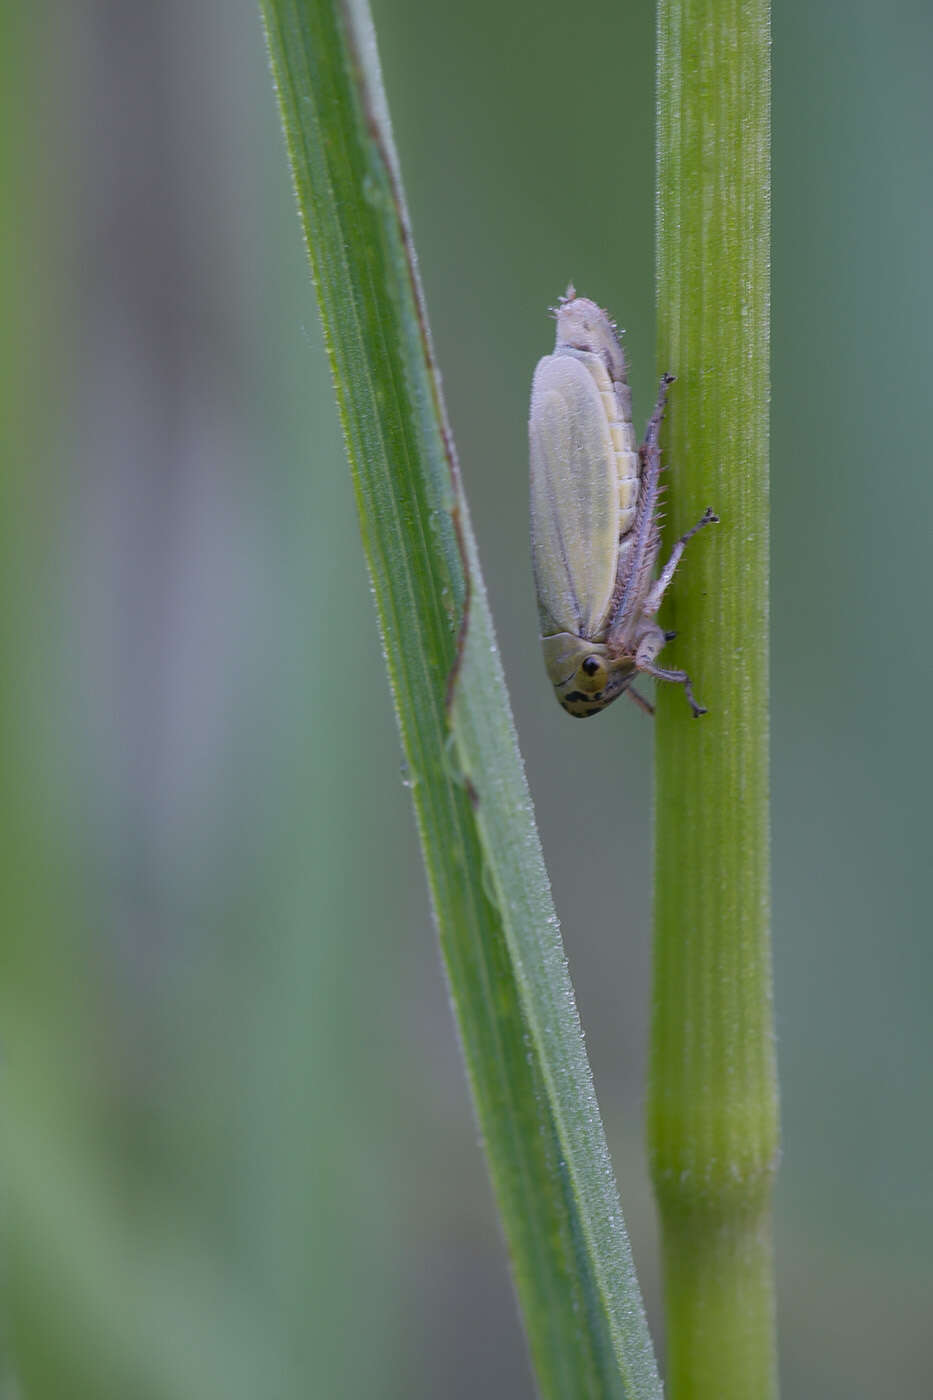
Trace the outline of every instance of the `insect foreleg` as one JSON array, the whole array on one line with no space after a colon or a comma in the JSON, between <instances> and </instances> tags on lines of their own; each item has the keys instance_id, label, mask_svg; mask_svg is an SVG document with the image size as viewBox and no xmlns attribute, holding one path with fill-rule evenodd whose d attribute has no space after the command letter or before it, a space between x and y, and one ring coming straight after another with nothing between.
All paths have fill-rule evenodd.
<instances>
[{"instance_id":1,"label":"insect foreleg","mask_svg":"<svg viewBox=\"0 0 933 1400\"><path fill-rule=\"evenodd\" d=\"M639 671L660 680L682 685L687 699L695 718L708 712L697 702L693 693L691 680L687 673L681 670L659 668L654 665L654 660L666 642L668 636L658 624L648 621L640 631L635 657L635 665Z\"/></svg>"},{"instance_id":2,"label":"insect foreleg","mask_svg":"<svg viewBox=\"0 0 933 1400\"><path fill-rule=\"evenodd\" d=\"M710 523L718 523L719 518L709 507L701 519L677 541L666 564L658 578L652 585L641 608L642 616L652 617L657 613L666 591L672 580L678 564L688 542L702 527Z\"/></svg>"},{"instance_id":3,"label":"insect foreleg","mask_svg":"<svg viewBox=\"0 0 933 1400\"><path fill-rule=\"evenodd\" d=\"M694 695L690 678L685 671L660 668L647 664L639 667L642 672L658 679L682 685L694 717L698 717L707 713L707 709L697 702Z\"/></svg>"},{"instance_id":4,"label":"insect foreleg","mask_svg":"<svg viewBox=\"0 0 933 1400\"><path fill-rule=\"evenodd\" d=\"M644 712L651 716L655 714L655 707L632 686L628 686L625 692Z\"/></svg>"}]
</instances>

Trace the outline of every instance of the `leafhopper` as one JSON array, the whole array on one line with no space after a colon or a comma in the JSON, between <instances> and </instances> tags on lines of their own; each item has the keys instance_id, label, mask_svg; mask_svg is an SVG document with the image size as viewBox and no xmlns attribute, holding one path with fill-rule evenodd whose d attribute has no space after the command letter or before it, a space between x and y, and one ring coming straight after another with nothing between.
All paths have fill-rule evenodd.
<instances>
[{"instance_id":1,"label":"leafhopper","mask_svg":"<svg viewBox=\"0 0 933 1400\"><path fill-rule=\"evenodd\" d=\"M593 302L577 295L571 285L555 310L557 329L554 353L539 360L533 379L530 416L531 541L545 665L560 705L573 717L592 717L626 690L644 710L654 709L632 686L638 673L682 685L695 717L707 712L695 699L687 672L658 667L654 662L671 635L654 620L688 540L717 517L710 509L676 544L658 578L653 577L660 546L659 523L660 428L672 375L664 375L642 445L636 445L625 357L614 322Z\"/></svg>"}]
</instances>

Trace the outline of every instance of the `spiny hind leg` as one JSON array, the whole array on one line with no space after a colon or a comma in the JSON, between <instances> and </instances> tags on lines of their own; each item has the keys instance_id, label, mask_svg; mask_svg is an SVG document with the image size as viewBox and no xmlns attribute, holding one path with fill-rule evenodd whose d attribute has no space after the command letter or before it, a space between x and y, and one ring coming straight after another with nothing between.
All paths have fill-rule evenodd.
<instances>
[{"instance_id":1,"label":"spiny hind leg","mask_svg":"<svg viewBox=\"0 0 933 1400\"><path fill-rule=\"evenodd\" d=\"M641 610L643 616L652 617L657 613L665 593L673 578L677 566L690 539L709 523L718 523L719 517L708 507L700 520L677 541L666 564L658 578L653 584L646 597Z\"/></svg>"},{"instance_id":2,"label":"spiny hind leg","mask_svg":"<svg viewBox=\"0 0 933 1400\"><path fill-rule=\"evenodd\" d=\"M639 450L641 481L635 519L630 535L624 536L620 544L617 607L607 638L611 654L629 654L642 612L641 600L653 573L658 550L658 532L657 509L659 493L660 456L659 433L665 410L669 385L674 382L674 376L666 374L660 380L657 402Z\"/></svg>"},{"instance_id":3,"label":"spiny hind leg","mask_svg":"<svg viewBox=\"0 0 933 1400\"><path fill-rule=\"evenodd\" d=\"M655 408L647 425L642 447L643 451L657 450L661 422L664 416L669 386L675 382L675 376L666 373L661 377Z\"/></svg>"},{"instance_id":4,"label":"spiny hind leg","mask_svg":"<svg viewBox=\"0 0 933 1400\"><path fill-rule=\"evenodd\" d=\"M689 676L685 671L661 668L654 665L654 660L670 636L656 623L648 621L640 633L634 660L638 670L656 679L682 685L694 717L707 713L707 709L696 701Z\"/></svg>"}]
</instances>

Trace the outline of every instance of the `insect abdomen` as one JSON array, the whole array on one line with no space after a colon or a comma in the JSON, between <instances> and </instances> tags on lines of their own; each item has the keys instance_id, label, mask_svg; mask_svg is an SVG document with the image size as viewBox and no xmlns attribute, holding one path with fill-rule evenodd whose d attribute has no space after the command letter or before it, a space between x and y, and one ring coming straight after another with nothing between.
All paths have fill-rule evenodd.
<instances>
[{"instance_id":1,"label":"insect abdomen","mask_svg":"<svg viewBox=\"0 0 933 1400\"><path fill-rule=\"evenodd\" d=\"M593 354L584 354L577 352L577 356L585 365L595 380L606 415L619 483L619 540L623 539L633 525L637 506L640 478L640 466L634 429L631 419L631 393L625 380L613 382L601 358Z\"/></svg>"}]
</instances>

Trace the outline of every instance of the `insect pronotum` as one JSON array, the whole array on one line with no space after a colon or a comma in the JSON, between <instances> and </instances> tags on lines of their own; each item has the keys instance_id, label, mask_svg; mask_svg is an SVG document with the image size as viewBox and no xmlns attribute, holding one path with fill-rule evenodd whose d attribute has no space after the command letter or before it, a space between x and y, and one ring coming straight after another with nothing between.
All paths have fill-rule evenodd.
<instances>
[{"instance_id":1,"label":"insect pronotum","mask_svg":"<svg viewBox=\"0 0 933 1400\"><path fill-rule=\"evenodd\" d=\"M658 512L660 461L659 432L672 375L662 377L657 402L640 448L635 441L625 358L615 325L606 312L570 287L555 309L557 332L554 353L541 359L534 374L530 412L531 540L545 665L559 702L570 715L589 718L626 691L649 713L654 708L631 686L638 673L682 685L695 717L706 711L695 699L687 672L656 667L656 657L670 637L654 619L689 538L718 517L710 509L676 544L658 578L653 576L660 545Z\"/></svg>"}]
</instances>

